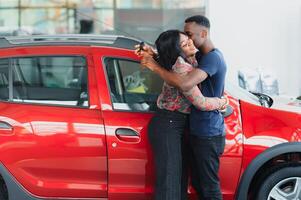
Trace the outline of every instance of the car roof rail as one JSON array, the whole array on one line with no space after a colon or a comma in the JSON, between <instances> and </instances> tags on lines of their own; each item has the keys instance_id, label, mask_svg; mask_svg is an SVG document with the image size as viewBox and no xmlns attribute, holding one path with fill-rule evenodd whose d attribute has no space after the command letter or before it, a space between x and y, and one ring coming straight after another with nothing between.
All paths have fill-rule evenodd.
<instances>
[{"instance_id":1,"label":"car roof rail","mask_svg":"<svg viewBox=\"0 0 301 200\"><path fill-rule=\"evenodd\" d=\"M118 35L104 35L82 34L59 34L55 35L41 35L19 36L10 36L0 37L0 48L13 47L22 46L26 46L30 45L30 46L53 45L83 45L110 46L114 47L130 49L134 49L134 46L140 42L140 40L134 38Z\"/></svg>"},{"instance_id":2,"label":"car roof rail","mask_svg":"<svg viewBox=\"0 0 301 200\"><path fill-rule=\"evenodd\" d=\"M0 49L2 47L6 47L10 46L10 43L7 41L5 37L0 37Z\"/></svg>"}]
</instances>

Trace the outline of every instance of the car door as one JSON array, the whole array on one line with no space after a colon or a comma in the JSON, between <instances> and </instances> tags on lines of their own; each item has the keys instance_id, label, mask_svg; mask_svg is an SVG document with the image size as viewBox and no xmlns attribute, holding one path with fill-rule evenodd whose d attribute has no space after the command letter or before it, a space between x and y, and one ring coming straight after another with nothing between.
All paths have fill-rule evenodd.
<instances>
[{"instance_id":1,"label":"car door","mask_svg":"<svg viewBox=\"0 0 301 200\"><path fill-rule=\"evenodd\" d=\"M162 86L162 80L157 76L148 70L141 67L139 60L132 51L106 48L101 49L94 48L94 62L97 68L98 85L106 85L108 89L101 91L101 104L105 125L108 149L108 178L109 182L108 189L108 195L109 199L115 200L140 199L138 200L152 199L154 180L153 159L147 136L147 126L156 108L156 100Z\"/></svg>"},{"instance_id":2,"label":"car door","mask_svg":"<svg viewBox=\"0 0 301 200\"><path fill-rule=\"evenodd\" d=\"M7 62L1 65L1 74L3 70L9 87L6 95L1 95L0 110L0 124L5 125L7 131L0 133L1 139L0 143L1 161L15 178L27 191L36 196L54 198L96 198L107 197L107 159L106 142L103 121L99 106L98 96L95 85L95 75L92 61L87 48L82 47L76 48L42 47L40 48L28 48L16 51L10 50L12 57L7 53L6 58Z\"/></svg>"}]
</instances>

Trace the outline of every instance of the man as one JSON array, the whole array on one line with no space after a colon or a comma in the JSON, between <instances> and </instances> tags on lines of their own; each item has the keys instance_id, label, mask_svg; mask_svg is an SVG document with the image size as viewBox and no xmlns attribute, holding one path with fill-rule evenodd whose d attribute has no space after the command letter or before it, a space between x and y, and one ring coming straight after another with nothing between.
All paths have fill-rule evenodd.
<instances>
[{"instance_id":1,"label":"man","mask_svg":"<svg viewBox=\"0 0 301 200\"><path fill-rule=\"evenodd\" d=\"M186 18L185 23L184 30L194 44L199 50L196 56L199 66L185 76L181 76L171 72L167 71L156 63L152 56L153 53L148 45L144 50L137 54L142 56L141 63L162 77L167 83L176 87L183 91L187 91L196 85L201 84L201 90L204 96L211 97L220 97L223 95L226 69L227 68L222 54L219 50L215 48L209 36L210 30L210 22L206 17L199 15ZM190 134L189 138L192 150L194 161L192 168L192 172L194 175L193 184L201 200L221 200L222 196L220 186L220 182L218 174L220 161L220 157L224 150L225 142L225 134L224 121L223 117L219 111L200 111L192 107L190 118Z\"/></svg>"}]
</instances>

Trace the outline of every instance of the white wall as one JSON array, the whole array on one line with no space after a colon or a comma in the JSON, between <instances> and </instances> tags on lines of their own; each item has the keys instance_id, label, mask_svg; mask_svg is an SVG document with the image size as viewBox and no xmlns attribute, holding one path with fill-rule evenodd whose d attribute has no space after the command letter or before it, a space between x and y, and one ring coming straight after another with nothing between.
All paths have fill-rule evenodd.
<instances>
[{"instance_id":1,"label":"white wall","mask_svg":"<svg viewBox=\"0 0 301 200\"><path fill-rule=\"evenodd\" d=\"M215 45L223 51L228 67L228 77L232 80L236 80L237 76L237 70L241 68L247 68L254 69L257 67L261 67L265 69L270 69L277 77L279 81L280 91L281 94L296 96L301 94L301 0L211 0L207 0L207 15L212 23L211 33L211 37Z\"/></svg>"}]
</instances>

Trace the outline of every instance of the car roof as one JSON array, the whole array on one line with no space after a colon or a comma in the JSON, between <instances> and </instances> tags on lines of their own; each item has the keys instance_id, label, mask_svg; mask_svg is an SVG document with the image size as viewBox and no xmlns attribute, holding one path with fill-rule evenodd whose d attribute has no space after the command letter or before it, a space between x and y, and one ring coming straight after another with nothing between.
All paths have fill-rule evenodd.
<instances>
[{"instance_id":1,"label":"car roof","mask_svg":"<svg viewBox=\"0 0 301 200\"><path fill-rule=\"evenodd\" d=\"M60 46L64 45L69 46L106 46L119 48L123 48L133 50L135 45L140 43L141 41L135 38L117 35L102 35L80 34L58 34L56 35L41 35L19 36L12 36L0 37L0 49L3 48L21 47L28 46Z\"/></svg>"}]
</instances>

